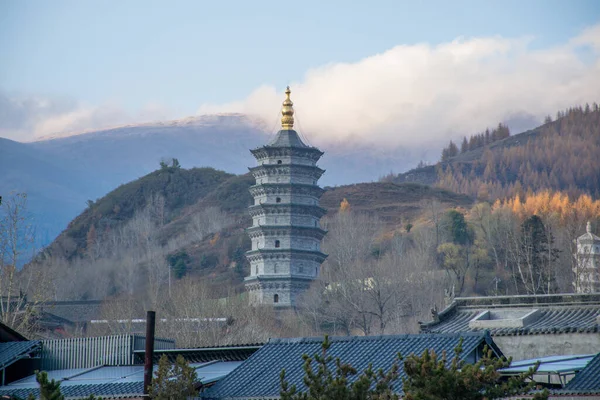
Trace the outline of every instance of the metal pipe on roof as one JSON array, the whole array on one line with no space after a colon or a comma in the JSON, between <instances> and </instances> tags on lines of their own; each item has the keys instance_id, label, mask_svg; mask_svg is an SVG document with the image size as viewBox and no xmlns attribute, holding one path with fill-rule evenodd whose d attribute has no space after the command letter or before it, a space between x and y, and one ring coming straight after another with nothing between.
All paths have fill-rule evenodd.
<instances>
[{"instance_id":1,"label":"metal pipe on roof","mask_svg":"<svg viewBox=\"0 0 600 400\"><path fill-rule=\"evenodd\" d=\"M151 384L153 373L154 340L155 334L155 311L147 311L146 326L145 358L144 373L144 383L143 392L145 397L147 397L149 393L149 387Z\"/></svg>"}]
</instances>

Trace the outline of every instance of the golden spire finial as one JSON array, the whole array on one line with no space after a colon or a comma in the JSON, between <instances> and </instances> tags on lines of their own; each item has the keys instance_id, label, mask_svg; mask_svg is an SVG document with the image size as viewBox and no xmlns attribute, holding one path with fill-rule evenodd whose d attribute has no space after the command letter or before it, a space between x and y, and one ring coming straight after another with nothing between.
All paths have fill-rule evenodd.
<instances>
[{"instance_id":1,"label":"golden spire finial","mask_svg":"<svg viewBox=\"0 0 600 400\"><path fill-rule=\"evenodd\" d=\"M294 113L293 107L293 103L290 98L291 90L288 86L285 92L286 98L283 103L282 112L282 116L281 121L283 130L289 130L293 129L294 119L293 115Z\"/></svg>"}]
</instances>

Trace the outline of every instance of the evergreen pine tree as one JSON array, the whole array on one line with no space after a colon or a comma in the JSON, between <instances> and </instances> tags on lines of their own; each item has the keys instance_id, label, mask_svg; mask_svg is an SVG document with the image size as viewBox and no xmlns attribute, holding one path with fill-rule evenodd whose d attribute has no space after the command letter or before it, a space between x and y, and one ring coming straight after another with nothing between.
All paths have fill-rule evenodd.
<instances>
[{"instance_id":1,"label":"evergreen pine tree","mask_svg":"<svg viewBox=\"0 0 600 400\"><path fill-rule=\"evenodd\" d=\"M433 350L426 349L421 356L411 355L405 359L398 353L398 361L403 363L406 376L402 380L403 384L404 400L439 400L450 399L473 400L491 400L511 397L532 392L536 384L530 380L537 370L538 364L525 373L502 381L498 370L510 365L511 360L496 358L487 346L483 348L483 356L476 364L469 364L462 359L462 338L454 351L456 356L448 362L445 352L439 358ZM285 369L280 373L280 400L310 400L333 399L362 400L390 400L399 398L393 387L399 376L399 365L395 361L388 372L374 371L371 365L356 379L351 383L358 371L349 364L342 363L339 358L335 359L327 354L330 344L327 335L322 345L322 352L311 357L304 355L304 379L305 391L299 391L296 385L290 385L286 379ZM532 400L544 400L548 398L548 392L544 390L533 395Z\"/></svg>"},{"instance_id":2,"label":"evergreen pine tree","mask_svg":"<svg viewBox=\"0 0 600 400\"><path fill-rule=\"evenodd\" d=\"M398 379L398 366L395 362L388 372L384 374L382 370L374 371L371 365L351 384L350 379L358 373L350 364L342 363L339 358L334 359L326 353L330 346L329 338L325 336L321 354L315 354L312 358L305 354L303 358L305 375L303 381L308 391L300 392L295 385L290 386L285 377L285 369L280 372L280 400L312 400L331 399L364 400L368 399L377 400L395 400L400 398L393 392L392 383ZM330 367L333 361L335 368L334 372ZM315 363L316 368L312 367Z\"/></svg>"},{"instance_id":3,"label":"evergreen pine tree","mask_svg":"<svg viewBox=\"0 0 600 400\"><path fill-rule=\"evenodd\" d=\"M42 371L40 372L36 372L36 380L40 387L40 400L64 400L64 396L61 394L60 387L60 381L49 380L46 372Z\"/></svg>"},{"instance_id":4,"label":"evergreen pine tree","mask_svg":"<svg viewBox=\"0 0 600 400\"><path fill-rule=\"evenodd\" d=\"M473 365L461 360L462 346L462 338L455 350L454 358L448 363L445 351L440 358L433 350L426 349L421 356L409 355L404 362L404 370L407 376L403 380L403 390L405 394L404 400L437 400L450 399L473 400L489 400L507 398L530 392L535 386L534 382L527 383L537 370L538 364L527 372L500 382L500 375L498 370L509 366L511 361L493 357L492 351L485 346L483 354L483 358ZM533 397L534 400L548 399L548 391L537 392Z\"/></svg>"},{"instance_id":5,"label":"evergreen pine tree","mask_svg":"<svg viewBox=\"0 0 600 400\"><path fill-rule=\"evenodd\" d=\"M167 356L163 354L160 358L156 375L152 380L149 390L149 395L151 399L164 400L185 400L196 395L195 384L197 380L197 375L195 369L189 366L182 356L178 355L174 364L170 363Z\"/></svg>"},{"instance_id":6,"label":"evergreen pine tree","mask_svg":"<svg viewBox=\"0 0 600 400\"><path fill-rule=\"evenodd\" d=\"M464 137L462 142L460 152L463 153L467 152L469 149L469 144L466 137Z\"/></svg>"}]
</instances>

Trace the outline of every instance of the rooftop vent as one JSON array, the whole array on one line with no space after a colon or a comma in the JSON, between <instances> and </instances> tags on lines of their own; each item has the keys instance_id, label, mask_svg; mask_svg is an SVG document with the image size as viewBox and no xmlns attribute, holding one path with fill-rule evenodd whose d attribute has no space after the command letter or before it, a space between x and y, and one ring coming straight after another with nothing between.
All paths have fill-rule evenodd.
<instances>
[{"instance_id":1,"label":"rooftop vent","mask_svg":"<svg viewBox=\"0 0 600 400\"><path fill-rule=\"evenodd\" d=\"M536 321L540 315L540 311L537 309L526 309L524 310L488 310L484 311L479 314L469 322L469 328L474 329L503 328L522 328Z\"/></svg>"}]
</instances>

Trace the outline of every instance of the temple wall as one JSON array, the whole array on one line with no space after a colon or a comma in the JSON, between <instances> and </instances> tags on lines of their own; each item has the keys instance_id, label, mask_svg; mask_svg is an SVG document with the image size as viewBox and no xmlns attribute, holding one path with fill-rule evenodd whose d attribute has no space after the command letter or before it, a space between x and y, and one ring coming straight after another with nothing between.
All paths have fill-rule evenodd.
<instances>
[{"instance_id":1,"label":"temple wall","mask_svg":"<svg viewBox=\"0 0 600 400\"><path fill-rule=\"evenodd\" d=\"M569 355L594 354L600 352L600 333L558 333L556 334L544 334L530 335L508 336L493 336L493 340L507 357L512 356L515 361L540 357L556 355Z\"/></svg>"}]
</instances>

